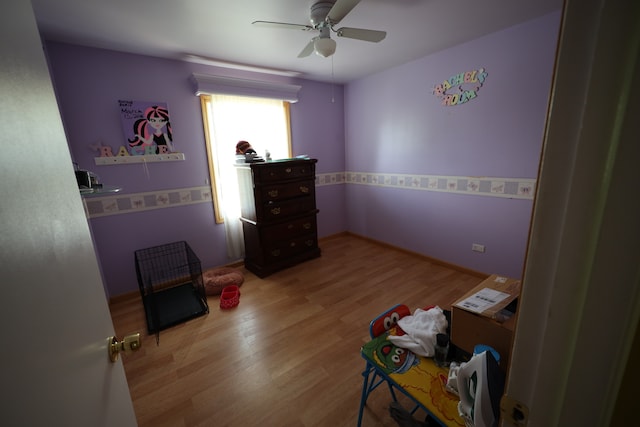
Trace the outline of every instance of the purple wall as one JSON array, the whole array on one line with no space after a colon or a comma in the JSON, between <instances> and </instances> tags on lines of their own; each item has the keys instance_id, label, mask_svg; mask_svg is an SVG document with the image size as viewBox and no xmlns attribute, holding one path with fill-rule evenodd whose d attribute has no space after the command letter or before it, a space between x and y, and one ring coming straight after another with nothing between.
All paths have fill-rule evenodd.
<instances>
[{"instance_id":1,"label":"purple wall","mask_svg":"<svg viewBox=\"0 0 640 427\"><path fill-rule=\"evenodd\" d=\"M353 172L477 177L536 178L538 170L560 18L557 12L348 84L345 89L346 169ZM349 231L386 242L448 262L486 273L497 273L519 278L522 272L533 200L507 198L349 184L346 189ZM489 75L474 100L456 106L443 106L432 92L433 87L453 75L483 67ZM484 254L471 251L472 242L487 246Z\"/></svg>"},{"instance_id":2,"label":"purple wall","mask_svg":"<svg viewBox=\"0 0 640 427\"><path fill-rule=\"evenodd\" d=\"M560 15L555 13L343 86L303 80L233 71L204 65L48 42L47 53L72 156L81 168L96 172L103 183L123 186L123 194L203 186L209 181L199 102L188 79L195 72L302 84L298 102L291 107L292 140L294 155L306 154L318 159L317 174L339 174L345 171L428 175L536 178ZM361 185L324 184L317 187L320 238L346 230L478 271L520 277L533 201ZM214 224L212 204L201 203L187 206L92 218L90 223L109 297L138 290L132 253L137 249L178 240L188 240L206 268L228 264L223 226ZM185 153L186 161L140 165L95 166L92 145L99 143L118 148L124 139L117 103L119 99L168 102L177 150ZM458 107L442 107L430 88L454 74L484 66L489 74L476 99ZM471 243L486 244L487 252L481 255L470 251Z\"/></svg>"},{"instance_id":3,"label":"purple wall","mask_svg":"<svg viewBox=\"0 0 640 427\"><path fill-rule=\"evenodd\" d=\"M317 170L318 174L344 171L344 128L343 87L310 81L238 72L203 65L50 42L45 46L72 156L82 169L94 171L103 183L122 186L122 194L205 186L208 182L208 170L199 98L195 96L188 77L194 72L276 81L302 85L298 103L291 105L293 155L306 154L319 159ZM204 269L228 263L223 225L215 225L212 206L209 202L192 205L93 218L90 223L108 294L114 296L137 290L133 254L134 250L178 240L186 240L200 257ZM117 103L119 99L168 102L176 149L185 154L186 161L142 164L95 166L94 159L97 155L91 146L98 143L111 146L115 153L124 140ZM319 232L320 237L345 231L344 185L326 185L318 188Z\"/></svg>"},{"instance_id":4,"label":"purple wall","mask_svg":"<svg viewBox=\"0 0 640 427\"><path fill-rule=\"evenodd\" d=\"M342 173L345 169L344 147L345 143L344 129L345 125L343 86L310 81L304 81L299 96L299 103L292 104L291 113L292 139L295 147L297 141L302 148L296 149L294 154L308 154L318 160L316 173ZM319 210L318 219L318 233L321 238L347 230L347 219L344 201L345 185L318 185L316 189L316 202Z\"/></svg>"}]
</instances>

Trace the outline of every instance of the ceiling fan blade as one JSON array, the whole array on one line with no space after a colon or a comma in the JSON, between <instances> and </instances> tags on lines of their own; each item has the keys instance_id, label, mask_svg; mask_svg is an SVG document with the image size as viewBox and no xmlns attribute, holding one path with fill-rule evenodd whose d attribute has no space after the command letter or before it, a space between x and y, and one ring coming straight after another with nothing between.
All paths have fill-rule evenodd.
<instances>
[{"instance_id":1,"label":"ceiling fan blade","mask_svg":"<svg viewBox=\"0 0 640 427\"><path fill-rule=\"evenodd\" d=\"M303 50L299 53L298 58L303 58L309 56L314 50L314 42L315 38L314 38L307 44Z\"/></svg>"},{"instance_id":2,"label":"ceiling fan blade","mask_svg":"<svg viewBox=\"0 0 640 427\"><path fill-rule=\"evenodd\" d=\"M383 40L386 36L386 32L384 31L364 29L344 27L337 30L337 36L340 37L355 39L372 42L379 42Z\"/></svg>"},{"instance_id":3,"label":"ceiling fan blade","mask_svg":"<svg viewBox=\"0 0 640 427\"><path fill-rule=\"evenodd\" d=\"M328 13L327 18L333 26L334 25L340 22L361 0L337 0L333 6Z\"/></svg>"},{"instance_id":4,"label":"ceiling fan blade","mask_svg":"<svg viewBox=\"0 0 640 427\"><path fill-rule=\"evenodd\" d=\"M285 23L269 21L255 21L251 23L253 25L261 27L277 28L281 28L299 30L307 31L314 30L314 28L308 25Z\"/></svg>"}]
</instances>

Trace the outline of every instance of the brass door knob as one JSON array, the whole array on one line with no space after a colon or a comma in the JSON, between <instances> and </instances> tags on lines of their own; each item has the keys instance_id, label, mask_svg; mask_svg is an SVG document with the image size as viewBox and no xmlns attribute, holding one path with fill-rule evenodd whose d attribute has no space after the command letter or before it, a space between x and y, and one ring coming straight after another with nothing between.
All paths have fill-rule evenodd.
<instances>
[{"instance_id":1,"label":"brass door knob","mask_svg":"<svg viewBox=\"0 0 640 427\"><path fill-rule=\"evenodd\" d=\"M122 341L118 341L117 337L113 336L109 338L108 351L111 362L116 362L118 358L119 352L130 353L136 351L140 349L141 345L140 333L136 333L125 336Z\"/></svg>"}]
</instances>

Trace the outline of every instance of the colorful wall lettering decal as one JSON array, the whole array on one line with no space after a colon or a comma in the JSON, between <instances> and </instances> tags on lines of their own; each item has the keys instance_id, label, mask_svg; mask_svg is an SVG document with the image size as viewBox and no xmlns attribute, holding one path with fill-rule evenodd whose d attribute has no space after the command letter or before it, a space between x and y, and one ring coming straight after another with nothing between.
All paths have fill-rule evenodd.
<instances>
[{"instance_id":1,"label":"colorful wall lettering decal","mask_svg":"<svg viewBox=\"0 0 640 427\"><path fill-rule=\"evenodd\" d=\"M440 99L443 106L453 106L463 104L477 97L478 92L482 86L488 74L484 68L478 68L480 69L464 72L454 75L432 88L432 93Z\"/></svg>"}]
</instances>

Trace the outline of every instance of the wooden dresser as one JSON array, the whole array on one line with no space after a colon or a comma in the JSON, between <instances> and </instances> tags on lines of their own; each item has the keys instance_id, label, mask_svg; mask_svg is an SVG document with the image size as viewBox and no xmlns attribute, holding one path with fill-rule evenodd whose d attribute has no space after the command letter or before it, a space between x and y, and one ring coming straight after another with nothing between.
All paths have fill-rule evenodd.
<instances>
[{"instance_id":1,"label":"wooden dresser","mask_svg":"<svg viewBox=\"0 0 640 427\"><path fill-rule=\"evenodd\" d=\"M317 241L317 213L315 193L315 169L316 159L294 159L236 165L241 197L241 220L243 225L245 248L245 267L259 277L263 277L306 260L321 256Z\"/></svg>"}]
</instances>

